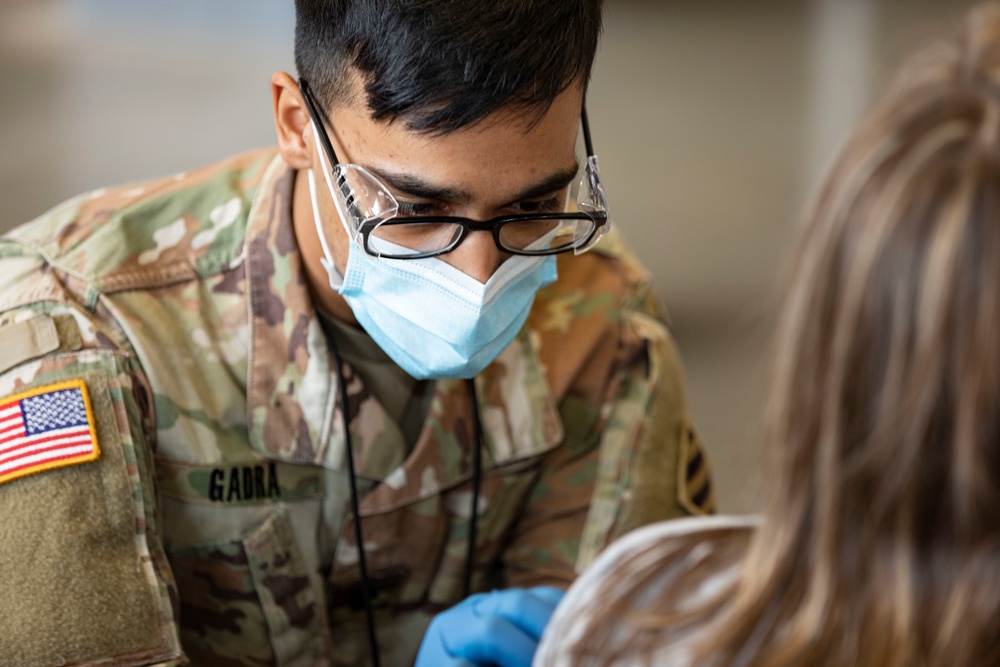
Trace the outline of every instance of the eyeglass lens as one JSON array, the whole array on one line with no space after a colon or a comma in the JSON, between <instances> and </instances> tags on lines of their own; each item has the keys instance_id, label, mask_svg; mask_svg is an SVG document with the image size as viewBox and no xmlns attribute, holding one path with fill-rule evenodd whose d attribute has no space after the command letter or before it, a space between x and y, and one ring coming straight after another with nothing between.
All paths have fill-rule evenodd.
<instances>
[{"instance_id":1,"label":"eyeglass lens","mask_svg":"<svg viewBox=\"0 0 1000 667\"><path fill-rule=\"evenodd\" d=\"M500 224L497 236L503 249L518 252L546 254L579 246L591 236L595 228L594 220L582 216L565 219L527 219L507 221ZM452 247L462 237L463 227L460 223L440 222L421 222L413 220L396 219L380 224L372 230L368 237L369 250L379 255L397 257L438 252Z\"/></svg>"}]
</instances>

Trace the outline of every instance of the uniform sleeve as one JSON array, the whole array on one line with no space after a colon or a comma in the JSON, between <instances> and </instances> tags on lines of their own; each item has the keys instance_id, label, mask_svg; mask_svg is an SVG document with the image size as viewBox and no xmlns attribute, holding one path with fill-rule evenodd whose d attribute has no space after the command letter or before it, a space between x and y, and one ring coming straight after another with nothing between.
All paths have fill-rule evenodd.
<instances>
[{"instance_id":1,"label":"uniform sleeve","mask_svg":"<svg viewBox=\"0 0 1000 667\"><path fill-rule=\"evenodd\" d=\"M3 630L3 665L89 665L106 662L120 666L175 665L182 661L171 600L172 580L159 540L151 463L149 394L129 354L115 348L83 311L59 304L40 303L0 313L0 516L0 626Z\"/></svg>"},{"instance_id":2,"label":"uniform sleeve","mask_svg":"<svg viewBox=\"0 0 1000 667\"><path fill-rule=\"evenodd\" d=\"M706 455L688 412L678 352L663 321L650 309L632 309L623 315L617 363L608 383L608 399L599 408L568 395L559 406L566 433L564 445L550 453L505 555L507 585L525 586L543 584L567 585L615 538L639 526L666 519L713 512L714 502L710 472Z\"/></svg>"}]
</instances>

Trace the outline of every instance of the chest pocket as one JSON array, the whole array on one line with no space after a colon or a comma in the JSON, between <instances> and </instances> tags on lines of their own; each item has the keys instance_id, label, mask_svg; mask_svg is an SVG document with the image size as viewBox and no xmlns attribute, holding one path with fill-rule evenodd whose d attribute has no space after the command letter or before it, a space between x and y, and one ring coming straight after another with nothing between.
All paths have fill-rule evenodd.
<instances>
[{"instance_id":1,"label":"chest pocket","mask_svg":"<svg viewBox=\"0 0 1000 667\"><path fill-rule=\"evenodd\" d=\"M0 546L0 626L2 634L0 665L67 666L108 661L122 667L180 663L181 654L168 592L169 574L157 536L149 456L125 358L108 351L89 350L55 355L16 366L0 377Z\"/></svg>"},{"instance_id":2,"label":"chest pocket","mask_svg":"<svg viewBox=\"0 0 1000 667\"><path fill-rule=\"evenodd\" d=\"M290 667L326 665L328 651L322 590L294 530L295 525L312 525L322 497L322 484L312 468L251 459L237 465L194 464L161 458L156 461L158 488L163 509L165 544L179 591L181 636L185 651L194 666L209 667L228 664Z\"/></svg>"},{"instance_id":3,"label":"chest pocket","mask_svg":"<svg viewBox=\"0 0 1000 667\"><path fill-rule=\"evenodd\" d=\"M244 538L186 546L169 552L181 600L181 635L185 650L193 665L208 667L224 664L255 665L276 665L280 667L316 666L328 664L322 629L322 604L304 566L283 507L279 506L271 510L260 526Z\"/></svg>"}]
</instances>

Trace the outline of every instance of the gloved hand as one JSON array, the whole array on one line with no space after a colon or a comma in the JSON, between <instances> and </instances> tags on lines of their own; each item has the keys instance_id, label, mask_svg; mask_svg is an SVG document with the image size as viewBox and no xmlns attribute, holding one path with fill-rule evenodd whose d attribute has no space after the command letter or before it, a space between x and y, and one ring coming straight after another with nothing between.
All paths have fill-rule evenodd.
<instances>
[{"instance_id":1,"label":"gloved hand","mask_svg":"<svg viewBox=\"0 0 1000 667\"><path fill-rule=\"evenodd\" d=\"M415 667L475 667L491 665L502 667L530 667L542 633L564 592L553 587L537 587L528 589L510 589L473 595L435 617L428 628L418 654Z\"/></svg>"}]
</instances>

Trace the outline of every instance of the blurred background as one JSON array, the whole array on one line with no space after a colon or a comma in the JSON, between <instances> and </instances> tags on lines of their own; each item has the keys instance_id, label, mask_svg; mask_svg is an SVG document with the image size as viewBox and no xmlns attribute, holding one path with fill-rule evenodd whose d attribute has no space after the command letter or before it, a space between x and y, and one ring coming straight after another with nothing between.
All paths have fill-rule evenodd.
<instances>
[{"instance_id":1,"label":"blurred background","mask_svg":"<svg viewBox=\"0 0 1000 667\"><path fill-rule=\"evenodd\" d=\"M757 471L759 430L778 287L800 213L841 141L904 56L957 23L967 0L607 0L606 27L588 99L591 126L616 224L651 271L683 356L692 411L713 457L721 510L729 512L753 511L762 481ZM274 70L294 71L292 51L294 21L292 0L0 0L0 232L31 219L64 199L88 189L169 174L274 142L268 79Z\"/></svg>"}]
</instances>

